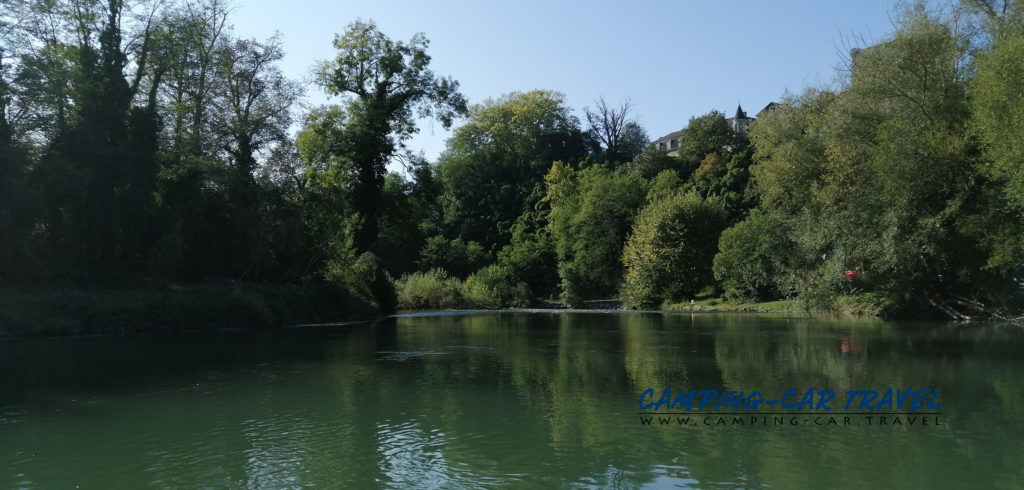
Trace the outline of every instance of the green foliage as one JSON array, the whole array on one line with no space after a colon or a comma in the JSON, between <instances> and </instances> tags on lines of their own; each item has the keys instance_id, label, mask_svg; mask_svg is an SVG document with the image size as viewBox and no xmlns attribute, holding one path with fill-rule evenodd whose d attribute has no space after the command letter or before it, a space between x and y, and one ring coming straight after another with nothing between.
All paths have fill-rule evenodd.
<instances>
[{"instance_id":1,"label":"green foliage","mask_svg":"<svg viewBox=\"0 0 1024 490\"><path fill-rule=\"evenodd\" d=\"M967 131L966 69L962 63L967 44L944 24L917 12L906 18L891 40L860 51L853 59L850 86L840 94L811 93L764 116L751 131L760 163L753 170L758 194L767 213L784 220L797 246L790 263L800 296L812 304L827 305L837 296L863 291L883 293L895 302L894 307L908 311L925 307L949 310L945 306L968 291L980 294L992 278L981 271L986 256L960 218L971 212L967 204L979 198L976 153ZM845 279L846 270L859 274L853 283Z\"/></svg>"},{"instance_id":2,"label":"green foliage","mask_svg":"<svg viewBox=\"0 0 1024 490\"><path fill-rule=\"evenodd\" d=\"M524 93L512 93L495 100L490 99L471 108L468 122L456 130L438 164L439 176L444 185L445 220L453 236L478 243L493 252L510 243L512 227L520 215L533 209L540 197L535 191L554 160L577 161L585 155L586 149L580 124L565 104L563 95L555 92L537 90Z\"/></svg>"},{"instance_id":3,"label":"green foliage","mask_svg":"<svg viewBox=\"0 0 1024 490\"><path fill-rule=\"evenodd\" d=\"M863 316L876 316L885 317L892 311L895 301L884 293L878 292L872 293L866 293L842 296L836 298L834 303L830 309L843 314Z\"/></svg>"},{"instance_id":4,"label":"green foliage","mask_svg":"<svg viewBox=\"0 0 1024 490\"><path fill-rule=\"evenodd\" d=\"M434 236L427 239L421 251L418 266L421 270L425 270L437 268L449 271L455 277L463 278L467 276L473 271L492 261L490 255L476 242L465 242L459 238L449 240L441 236Z\"/></svg>"},{"instance_id":5,"label":"green foliage","mask_svg":"<svg viewBox=\"0 0 1024 490\"><path fill-rule=\"evenodd\" d=\"M305 154L316 157L309 160L312 171L324 175L318 180L338 191L346 190L349 197L349 206L357 218L353 220L354 244L359 251L375 250L378 237L378 210L388 161L404 148L404 143L415 131L415 115L437 117L445 128L449 127L455 117L466 111L466 100L458 91L458 83L450 78L437 77L428 67L431 58L426 54L428 42L422 34L417 34L407 43L393 41L377 29L375 23L358 21L350 24L345 33L335 37L334 46L340 52L335 59L321 67L318 80L330 94L346 96L348 100L344 108L330 108L305 131L314 133Z\"/></svg>"},{"instance_id":6,"label":"green foliage","mask_svg":"<svg viewBox=\"0 0 1024 490\"><path fill-rule=\"evenodd\" d=\"M352 262L347 264L338 262L333 263L326 275L328 282L341 285L363 300L373 305L383 313L393 313L398 301L394 286L383 267L379 258L371 252L363 252Z\"/></svg>"},{"instance_id":7,"label":"green foliage","mask_svg":"<svg viewBox=\"0 0 1024 490\"><path fill-rule=\"evenodd\" d=\"M664 151L660 150L653 145L647 145L628 165L629 168L638 172L646 179L651 179L665 171L671 170L679 174L685 170L689 173L692 172L692 168L685 169L681 161L674 157L670 156Z\"/></svg>"},{"instance_id":8,"label":"green foliage","mask_svg":"<svg viewBox=\"0 0 1024 490\"><path fill-rule=\"evenodd\" d=\"M512 274L504 267L497 265L491 265L481 269L468 277L462 287L462 294L467 306L477 308L526 307L530 305L532 294L526 283L522 282L516 282Z\"/></svg>"},{"instance_id":9,"label":"green foliage","mask_svg":"<svg viewBox=\"0 0 1024 490\"><path fill-rule=\"evenodd\" d=\"M711 264L715 253L719 235L727 223L723 204L720 198L705 199L692 192L668 197L647 206L638 216L622 256L622 261L626 269L625 294L630 307L647 309L658 308L664 301L677 301L695 296L697 292L713 284Z\"/></svg>"},{"instance_id":10,"label":"green foliage","mask_svg":"<svg viewBox=\"0 0 1024 490\"><path fill-rule=\"evenodd\" d=\"M564 163L556 162L547 176L548 193L545 199L551 206L548 225L557 255L562 299L567 304L574 305L585 299L606 297L617 292L622 278L622 248L633 222L633 218L645 201L647 191L646 184L638 173L610 170L602 165L593 166L580 171L573 170Z\"/></svg>"},{"instance_id":11,"label":"green foliage","mask_svg":"<svg viewBox=\"0 0 1024 490\"><path fill-rule=\"evenodd\" d=\"M1003 24L992 44L977 59L976 77L971 81L972 123L984 146L985 156L992 162L983 169L987 176L1003 185L1006 194L1018 209L1024 208L1024 169L1020 164L1024 159L1024 140L1020 137L1024 132L1024 92L1020 89L1024 81L1024 25Z\"/></svg>"},{"instance_id":12,"label":"green foliage","mask_svg":"<svg viewBox=\"0 0 1024 490\"><path fill-rule=\"evenodd\" d=\"M646 199L648 203L657 201L677 193L684 187L684 183L676 172L671 170L664 170L656 175L650 182L649 189Z\"/></svg>"},{"instance_id":13,"label":"green foliage","mask_svg":"<svg viewBox=\"0 0 1024 490\"><path fill-rule=\"evenodd\" d=\"M449 278L446 272L440 269L432 269L425 272L416 272L401 277L395 284L398 308L403 309L444 309L460 307L463 303L462 292L463 282L456 278Z\"/></svg>"},{"instance_id":14,"label":"green foliage","mask_svg":"<svg viewBox=\"0 0 1024 490\"><path fill-rule=\"evenodd\" d=\"M788 260L794 253L794 245L789 238L784 221L755 210L743 221L723 232L719 241L719 253L714 257L713 268L715 279L720 282L726 296L733 300L752 301L765 301L782 297L786 291L785 275L790 270Z\"/></svg>"},{"instance_id":15,"label":"green foliage","mask_svg":"<svg viewBox=\"0 0 1024 490\"><path fill-rule=\"evenodd\" d=\"M535 220L535 213L524 213L513 227L512 242L498 253L498 264L505 268L516 281L525 282L536 295L548 297L554 294L558 287L557 261L554 242L544 220Z\"/></svg>"},{"instance_id":16,"label":"green foliage","mask_svg":"<svg viewBox=\"0 0 1024 490\"><path fill-rule=\"evenodd\" d=\"M714 111L707 114L690 119L680 138L678 153L678 158L682 163L684 170L693 173L707 156L713 153L718 153L734 144L736 136L722 112Z\"/></svg>"},{"instance_id":17,"label":"green foliage","mask_svg":"<svg viewBox=\"0 0 1024 490\"><path fill-rule=\"evenodd\" d=\"M629 104L588 110L585 132L560 93L543 90L511 94L474 106L435 167L406 151L418 116L434 116L447 128L467 107L455 81L433 74L424 36L393 42L371 22L354 22L334 40L338 56L319 67L317 82L340 102L310 111L293 142L287 137L300 87L282 76L280 42L235 39L228 28L228 10L220 0L172 1L150 21L134 15L136 4L118 2L3 2L8 11L0 46L0 255L0 277L5 281L112 283L139 276L200 281L228 279L338 285L385 312L395 305L389 276L411 291L435 289L409 304L499 306L524 305L533 293L572 304L625 291L632 306L653 307L716 287L712 272L731 299L764 299L795 294L812 307L912 313L935 310L958 319L993 314L993 305L1017 308L1024 296L1017 279L1024 273L1024 143L1024 27L1022 3L967 0L955 18L938 19L919 5L898 20L897 31L881 43L852 53L848 79L831 91L809 91L760 116L748 135L734 132L720 111L690 119L675 158L649 145L641 126L628 118ZM386 173L396 158L405 162L407 176Z\"/></svg>"},{"instance_id":18,"label":"green foliage","mask_svg":"<svg viewBox=\"0 0 1024 490\"><path fill-rule=\"evenodd\" d=\"M417 258L426 241L426 237L437 232L439 218L436 203L439 190L434 180L431 167L424 162L420 162L413 168L412 181L394 172L387 175L382 196L378 249L386 269L395 278L417 269ZM450 270L447 263L441 262L433 265ZM465 259L475 263L484 258L467 258Z\"/></svg>"}]
</instances>

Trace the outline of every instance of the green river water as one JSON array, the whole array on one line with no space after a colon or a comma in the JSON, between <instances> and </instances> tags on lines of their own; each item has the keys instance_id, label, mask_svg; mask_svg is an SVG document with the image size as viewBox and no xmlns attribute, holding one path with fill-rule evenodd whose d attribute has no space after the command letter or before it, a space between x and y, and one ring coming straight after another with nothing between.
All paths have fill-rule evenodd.
<instances>
[{"instance_id":1,"label":"green river water","mask_svg":"<svg viewBox=\"0 0 1024 490\"><path fill-rule=\"evenodd\" d=\"M0 341L0 488L480 488L650 487L657 488L1024 488L1024 330L1016 327L745 315L533 312L492 312L399 317L373 324L295 328L253 333L200 333ZM639 403L656 401L667 387L673 396L681 390L758 391L767 399L797 401L810 388L836 392L829 411L761 405L755 416L750 408L658 409L667 424ZM884 390L931 389L933 407L874 406L889 416L843 406L849 390ZM649 387L656 395L640 399Z\"/></svg>"}]
</instances>

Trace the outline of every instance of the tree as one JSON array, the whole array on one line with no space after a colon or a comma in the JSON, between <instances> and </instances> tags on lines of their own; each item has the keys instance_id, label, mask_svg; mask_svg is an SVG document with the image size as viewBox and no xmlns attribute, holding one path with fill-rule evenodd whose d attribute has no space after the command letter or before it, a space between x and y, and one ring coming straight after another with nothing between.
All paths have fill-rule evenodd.
<instances>
[{"instance_id":1,"label":"tree","mask_svg":"<svg viewBox=\"0 0 1024 490\"><path fill-rule=\"evenodd\" d=\"M790 257L796 255L784 221L755 209L747 218L722 233L719 242L719 253L714 257L713 268L715 279L720 282L726 296L737 300L755 300L763 301L780 298L787 283L784 276L790 271L789 263Z\"/></svg>"},{"instance_id":2,"label":"tree","mask_svg":"<svg viewBox=\"0 0 1024 490\"><path fill-rule=\"evenodd\" d=\"M674 157L670 156L664 151L659 149L653 145L646 145L633 159L628 166L629 168L639 172L646 179L652 179L657 175L665 171L671 171L681 178L683 178L681 161ZM692 168L690 168L688 172L692 172Z\"/></svg>"},{"instance_id":3,"label":"tree","mask_svg":"<svg viewBox=\"0 0 1024 490\"><path fill-rule=\"evenodd\" d=\"M985 198L978 172L978 152L968 131L967 66L967 41L947 24L917 10L904 17L892 39L860 51L852 60L849 84L841 93L812 93L798 101L788 103L762 118L751 130L759 161L753 172L763 209L774 219L782 219L791 231L797 251L791 261L801 297L828 308L837 297L852 292L846 271L857 275L856 289L883 294L902 312L939 311L960 318L979 304L990 303L990 292L1005 286L983 268L986 259L979 239L977 203Z\"/></svg>"},{"instance_id":4,"label":"tree","mask_svg":"<svg viewBox=\"0 0 1024 490\"><path fill-rule=\"evenodd\" d=\"M335 59L319 68L318 81L330 95L346 97L347 101L343 109L347 116L344 126L328 128L332 134L328 152L333 158L332 165L346 165L353 178L352 197L353 211L358 215L354 232L354 244L359 251L374 250L378 233L378 209L387 163L403 149L405 141L416 132L415 117L435 116L445 128L450 127L455 117L466 111L466 100L458 91L458 83L451 79L436 76L429 68L430 57L425 53L429 43L423 34L416 34L408 43L393 41L379 31L373 22L356 21L349 25L345 33L335 37L334 46L340 52Z\"/></svg>"},{"instance_id":5,"label":"tree","mask_svg":"<svg viewBox=\"0 0 1024 490\"><path fill-rule=\"evenodd\" d=\"M263 229L266 206L259 206L262 200L261 189L256 180L259 162L272 152L274 146L291 145L287 133L291 120L291 109L301 95L301 88L283 76L276 64L284 56L277 37L262 43L254 40L223 40L215 53L215 71L210 79L217 84L211 92L212 106L218 109L210 114L212 132L220 144L228 167L226 189L231 225L221 231L236 247L236 258L244 263L242 277L258 278L264 253Z\"/></svg>"},{"instance_id":6,"label":"tree","mask_svg":"<svg viewBox=\"0 0 1024 490\"><path fill-rule=\"evenodd\" d=\"M458 238L451 240L445 239L442 235L427 238L419 254L418 267L421 271L427 271L433 269L441 269L453 277L464 279L477 270L491 261L488 253L476 242L464 242Z\"/></svg>"},{"instance_id":7,"label":"tree","mask_svg":"<svg viewBox=\"0 0 1024 490\"><path fill-rule=\"evenodd\" d=\"M517 218L525 212L532 211L543 194L543 179L554 161L576 162L585 156L586 150L579 123L565 104L563 95L555 92L538 90L530 92L508 94L497 100L489 100L471 109L468 122L456 130L438 164L438 172L445 189L443 198L449 234L467 241L476 241L489 250L495 251L508 244Z\"/></svg>"},{"instance_id":8,"label":"tree","mask_svg":"<svg viewBox=\"0 0 1024 490\"><path fill-rule=\"evenodd\" d=\"M725 149L731 147L736 136L723 114L717 110L701 116L691 118L680 136L680 144L678 152L678 157L681 161L686 172L693 172L708 155L714 153L720 153Z\"/></svg>"},{"instance_id":9,"label":"tree","mask_svg":"<svg viewBox=\"0 0 1024 490\"><path fill-rule=\"evenodd\" d=\"M28 239L33 210L30 204L35 197L27 188L24 176L30 162L26 149L15 140L16 128L9 117L12 97L12 92L4 62L3 46L0 44L0 236L6 237L0 244L0 280L11 280L33 276L35 256L30 252L31 245Z\"/></svg>"},{"instance_id":10,"label":"tree","mask_svg":"<svg viewBox=\"0 0 1024 490\"><path fill-rule=\"evenodd\" d=\"M441 189L434 176L432 166L422 158L415 158L412 162L410 175L405 176L392 172L386 176L380 220L380 236L378 249L383 263L391 277L397 278L417 270L417 260L428 238L439 234L440 208L436 203ZM458 275L456 271L437 264L453 275ZM465 273L472 272L475 267Z\"/></svg>"},{"instance_id":11,"label":"tree","mask_svg":"<svg viewBox=\"0 0 1024 490\"><path fill-rule=\"evenodd\" d=\"M603 165L596 165L576 172L563 163L556 162L546 178L548 193L545 199L551 207L548 227L555 246L563 302L575 306L582 300L612 295L616 293L622 278L622 250L636 213L645 201L648 186L637 173L612 171Z\"/></svg>"},{"instance_id":12,"label":"tree","mask_svg":"<svg viewBox=\"0 0 1024 490\"><path fill-rule=\"evenodd\" d=\"M64 196L52 194L49 203L53 229L65 252L77 265L92 268L118 266L136 266L147 245L147 215L153 204L152 196L156 175L155 157L157 124L152 115L132 107L133 95L126 74L130 59L122 48L122 16L126 6L119 0L111 0L104 6L95 3L78 6L73 12L83 21L76 33L81 43L74 50L77 72L70 87L72 104L64 123L59 123L41 164L55 170L50 175L72 172L80 177L79 197L70 201ZM90 25L84 21L93 17L99 25Z\"/></svg>"},{"instance_id":13,"label":"tree","mask_svg":"<svg viewBox=\"0 0 1024 490\"><path fill-rule=\"evenodd\" d=\"M722 202L718 199L706 200L694 192L677 194L658 201L645 208L637 218L623 252L622 261L626 269L625 293L629 304L636 308L657 308L665 301L693 298L700 290L713 284L712 261L717 248L718 238L727 223Z\"/></svg>"},{"instance_id":14,"label":"tree","mask_svg":"<svg viewBox=\"0 0 1024 490\"><path fill-rule=\"evenodd\" d=\"M1024 143L1020 137L1024 128L1024 93L1020 90L1024 77L1024 6L1016 2L1007 2L998 10L987 2L977 0L969 3L982 7L991 25L992 42L978 57L976 77L971 81L973 123L984 146L985 155L993 162L986 170L989 177L1006 183L1006 193L1019 208L1024 208L1024 172L1020 164L1024 159ZM1016 8L1008 11L1011 5Z\"/></svg>"},{"instance_id":15,"label":"tree","mask_svg":"<svg viewBox=\"0 0 1024 490\"><path fill-rule=\"evenodd\" d=\"M584 109L586 119L589 127L588 133L604 153L604 159L610 163L618 163L630 161L648 145L649 141L645 132L636 122L629 119L629 113L632 107L630 100L623 101L618 108L610 107L602 97L595 101L597 107L593 109L588 108Z\"/></svg>"}]
</instances>

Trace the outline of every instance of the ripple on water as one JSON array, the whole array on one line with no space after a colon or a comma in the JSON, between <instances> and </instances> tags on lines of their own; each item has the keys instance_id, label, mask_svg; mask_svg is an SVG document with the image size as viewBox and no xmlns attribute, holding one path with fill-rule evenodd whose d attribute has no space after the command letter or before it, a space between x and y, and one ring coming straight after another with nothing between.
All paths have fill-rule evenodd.
<instances>
[{"instance_id":1,"label":"ripple on water","mask_svg":"<svg viewBox=\"0 0 1024 490\"><path fill-rule=\"evenodd\" d=\"M27 413L23 410L13 406L6 406L4 407L0 407L0 426L18 423L21 417Z\"/></svg>"},{"instance_id":2,"label":"ripple on water","mask_svg":"<svg viewBox=\"0 0 1024 490\"><path fill-rule=\"evenodd\" d=\"M475 488L513 483L517 479L505 474L488 475L483 473L479 464L468 465L458 448L458 442L439 429L427 429L414 420L395 423L381 423L377 425L377 434L379 461L378 465L387 486L393 488L407 488L411 486L419 488Z\"/></svg>"},{"instance_id":3,"label":"ripple on water","mask_svg":"<svg viewBox=\"0 0 1024 490\"><path fill-rule=\"evenodd\" d=\"M377 360L382 361L406 361L426 356L435 356L448 354L448 352L428 351L379 351L377 354Z\"/></svg>"}]
</instances>

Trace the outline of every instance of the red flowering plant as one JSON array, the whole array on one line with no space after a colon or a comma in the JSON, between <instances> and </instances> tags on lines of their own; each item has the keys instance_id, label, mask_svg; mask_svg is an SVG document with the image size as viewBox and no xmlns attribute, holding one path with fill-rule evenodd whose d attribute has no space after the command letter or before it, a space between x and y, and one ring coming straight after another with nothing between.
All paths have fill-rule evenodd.
<instances>
[{"instance_id":1,"label":"red flowering plant","mask_svg":"<svg viewBox=\"0 0 1024 490\"><path fill-rule=\"evenodd\" d=\"M846 281L849 285L849 288L847 294L855 294L860 291L855 286L855 281L860 275L859 271L853 270L846 270L844 274Z\"/></svg>"}]
</instances>

